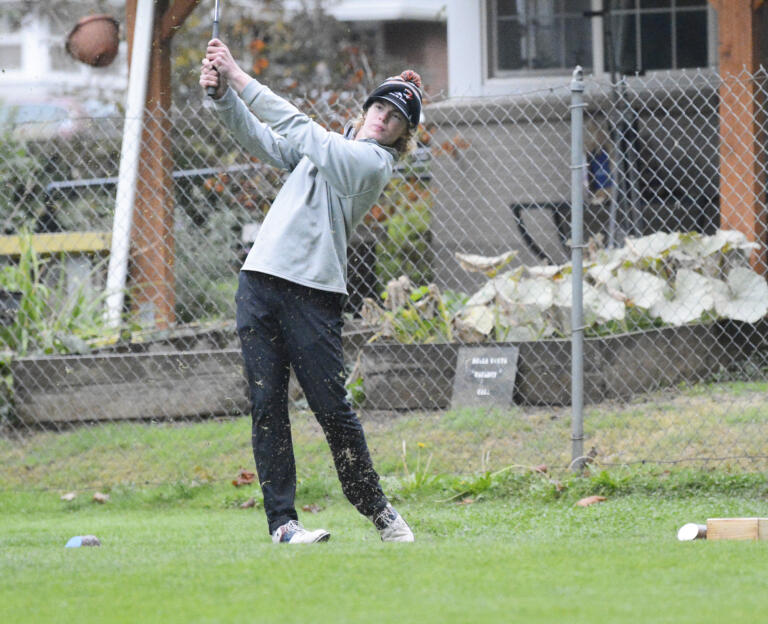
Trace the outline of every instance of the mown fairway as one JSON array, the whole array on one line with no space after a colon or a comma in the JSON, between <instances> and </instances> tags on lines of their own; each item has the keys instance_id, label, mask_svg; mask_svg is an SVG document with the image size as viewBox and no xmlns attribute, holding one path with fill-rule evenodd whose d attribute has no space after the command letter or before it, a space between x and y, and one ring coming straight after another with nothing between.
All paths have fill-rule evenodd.
<instances>
[{"instance_id":1,"label":"mown fairway","mask_svg":"<svg viewBox=\"0 0 768 624\"><path fill-rule=\"evenodd\" d=\"M547 501L526 494L524 500L502 497L461 505L420 500L398 503L417 533L414 545L382 545L367 522L341 501L330 499L319 513L303 513L307 526L326 526L334 533L330 543L303 547L274 546L269 542L260 510L235 507L224 487L200 486L199 491L144 494L113 492L109 504L63 503L55 493L2 493L0 523L0 622L316 622L320 623L365 622L759 622L768 608L764 579L768 568L768 542L676 542L675 531L683 523L717 516L768 515L768 501L742 492L736 496L707 492L682 497L629 493L586 508L576 507L570 497ZM91 533L103 540L101 548L65 549L69 536Z\"/></svg>"},{"instance_id":2,"label":"mown fairway","mask_svg":"<svg viewBox=\"0 0 768 624\"><path fill-rule=\"evenodd\" d=\"M0 441L0 623L158 622L163 624L208 622L321 623L573 623L656 622L683 623L760 622L768 611L768 542L677 542L676 530L686 522L704 523L709 517L768 516L768 485L765 474L728 461L621 465L621 457L652 451L680 452L678 459L718 455L721 440L747 438L752 456L765 456L763 388L758 384L696 388L678 399L662 397L622 408L594 407L587 414L587 439L597 440L601 455L578 476L569 471L567 410L470 411L378 417L364 420L385 490L415 530L416 544L382 544L370 524L343 500L323 437L310 415L298 412L293 418L299 476L298 501L306 526L328 528L333 536L329 543L303 547L273 546L266 532L258 485L233 486L240 468L252 468L247 418L186 424L119 423L76 427L61 432L32 431ZM101 548L65 549L70 536L98 535ZM744 422L727 421L717 409L739 405ZM607 497L603 503L581 508L575 502L594 493ZM685 445L666 445L657 434L684 438ZM105 504L91 502L96 490L110 494ZM76 492L75 500L61 501L62 493ZM240 508L251 497L256 506Z\"/></svg>"}]
</instances>

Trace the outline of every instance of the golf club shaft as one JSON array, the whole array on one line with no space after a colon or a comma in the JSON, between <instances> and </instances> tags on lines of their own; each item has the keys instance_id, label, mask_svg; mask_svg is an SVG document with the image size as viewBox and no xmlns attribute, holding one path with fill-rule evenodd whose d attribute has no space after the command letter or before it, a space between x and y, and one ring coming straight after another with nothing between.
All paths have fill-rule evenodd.
<instances>
[{"instance_id":1,"label":"golf club shaft","mask_svg":"<svg viewBox=\"0 0 768 624\"><path fill-rule=\"evenodd\" d=\"M215 0L214 11L214 15L212 31L212 39L218 38L219 34L219 21L220 13L219 0ZM208 86L206 92L209 97L214 97L217 91L216 87Z\"/></svg>"}]
</instances>

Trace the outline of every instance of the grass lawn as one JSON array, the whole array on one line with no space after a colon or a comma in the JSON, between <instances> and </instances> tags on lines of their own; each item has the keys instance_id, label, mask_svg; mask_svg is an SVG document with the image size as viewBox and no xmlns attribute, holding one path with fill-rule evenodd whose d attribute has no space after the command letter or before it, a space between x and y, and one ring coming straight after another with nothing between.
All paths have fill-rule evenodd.
<instances>
[{"instance_id":1,"label":"grass lawn","mask_svg":"<svg viewBox=\"0 0 768 624\"><path fill-rule=\"evenodd\" d=\"M109 504L95 505L82 496L67 504L52 492L1 492L0 541L0 622L280 622L284 623L431 622L757 622L768 609L765 575L768 570L768 542L677 542L676 529L686 522L721 516L768 516L768 503L762 490L757 497L748 487L733 495L711 491L693 495L617 493L603 503L584 508L573 505L577 492L552 501L532 494L487 497L471 504L439 503L426 494L397 504L417 534L416 544L382 544L367 521L334 496L320 501L322 511L302 514L307 527L322 526L333 532L330 543L298 547L271 545L260 508L239 509L222 483L166 492L113 491ZM65 549L69 536L94 533L103 541L100 548ZM592 479L582 493L599 490L599 481Z\"/></svg>"},{"instance_id":2,"label":"grass lawn","mask_svg":"<svg viewBox=\"0 0 768 624\"><path fill-rule=\"evenodd\" d=\"M194 480L202 482L232 480L240 468L253 469L248 416L188 423L115 422L71 427L61 430L31 430L8 435L0 429L0 489L35 486L63 491L84 487L108 488L120 483L141 486ZM702 384L686 389L644 396L626 404L606 403L585 408L585 451L595 446L599 465L613 467L645 462L678 462L685 465L714 466L730 472L765 468L768 457L768 384L761 382ZM470 474L498 470L511 465L530 467L545 463L553 470L565 470L571 460L570 407L506 409L469 409L445 412L363 415L362 419L376 467L382 475L400 475L425 469L434 474ZM301 488L318 483L323 490L335 486L335 475L326 442L311 412L297 411L291 415Z\"/></svg>"},{"instance_id":3,"label":"grass lawn","mask_svg":"<svg viewBox=\"0 0 768 624\"><path fill-rule=\"evenodd\" d=\"M621 406L592 406L586 414L587 439L601 450L596 461L578 476L569 472L569 426L567 410L463 411L364 419L369 442L386 491L415 530L416 544L382 544L370 524L343 500L320 429L308 414L294 414L293 427L299 475L298 505L314 507L318 513L303 512L302 519L309 528L322 526L333 533L330 543L297 547L270 544L257 485L232 486L239 469L252 467L247 418L193 423L120 423L75 427L62 432L34 431L0 440L0 623L178 622L351 623L656 623L759 622L768 612L768 542L676 541L676 530L684 524L713 517L768 516L768 482L758 463L706 462L701 458L727 456L731 447L754 458L765 457L767 412L763 384L720 384ZM70 536L98 535L102 547L65 549ZM647 455L683 463L638 465L629 462ZM575 506L579 499L596 493L608 500L588 507ZM110 494L107 504L91 502L96 489ZM67 491L78 492L73 501L59 499ZM545 473L532 468L542 462L550 466ZM252 496L257 507L240 508Z\"/></svg>"}]
</instances>

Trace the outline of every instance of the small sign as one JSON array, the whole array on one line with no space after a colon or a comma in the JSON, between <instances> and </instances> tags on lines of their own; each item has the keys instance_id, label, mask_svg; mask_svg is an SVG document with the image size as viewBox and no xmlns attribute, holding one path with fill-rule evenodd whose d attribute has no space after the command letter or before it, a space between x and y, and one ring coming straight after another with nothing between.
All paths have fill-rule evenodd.
<instances>
[{"instance_id":1,"label":"small sign","mask_svg":"<svg viewBox=\"0 0 768 624\"><path fill-rule=\"evenodd\" d=\"M453 388L451 408L491 406L508 407L512 405L519 351L518 347L509 345L501 346L484 345L482 346L463 346L459 348Z\"/></svg>"}]
</instances>

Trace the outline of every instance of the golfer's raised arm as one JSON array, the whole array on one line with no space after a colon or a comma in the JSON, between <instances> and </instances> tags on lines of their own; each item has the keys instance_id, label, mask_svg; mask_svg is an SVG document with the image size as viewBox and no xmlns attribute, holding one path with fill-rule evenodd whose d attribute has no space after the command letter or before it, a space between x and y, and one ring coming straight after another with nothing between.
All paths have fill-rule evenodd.
<instances>
[{"instance_id":1,"label":"golfer's raised arm","mask_svg":"<svg viewBox=\"0 0 768 624\"><path fill-rule=\"evenodd\" d=\"M267 125L259 121L230 87L222 98L214 101L214 106L219 116L231 131L236 140L250 155L255 156L266 163L282 169L292 170L302 157L301 153L293 148L286 139L275 132Z\"/></svg>"},{"instance_id":2,"label":"golfer's raised arm","mask_svg":"<svg viewBox=\"0 0 768 624\"><path fill-rule=\"evenodd\" d=\"M392 173L395 158L386 150L348 140L334 132L330 132L315 122L288 101L274 93L270 88L249 76L236 62L227 46L217 38L209 41L203 66L210 80L210 67L237 92L244 103L259 120L264 122L280 137L285 138L293 149L311 160L337 192L344 196L350 196L381 191Z\"/></svg>"},{"instance_id":3,"label":"golfer's raised arm","mask_svg":"<svg viewBox=\"0 0 768 624\"><path fill-rule=\"evenodd\" d=\"M235 62L227 46L215 38L208 45L201 69L200 84L203 88L215 87L214 104L217 113L232 132L239 144L250 154L275 167L292 170L301 158L301 154L294 150L282 137L256 118L235 94L252 80Z\"/></svg>"},{"instance_id":4,"label":"golfer's raised arm","mask_svg":"<svg viewBox=\"0 0 768 624\"><path fill-rule=\"evenodd\" d=\"M251 111L290 143L291 147L309 158L337 192L344 196L349 196L381 190L391 176L394 163L394 156L383 148L366 143L347 140L340 134L327 130L289 102L255 79L251 79L239 95Z\"/></svg>"}]
</instances>

